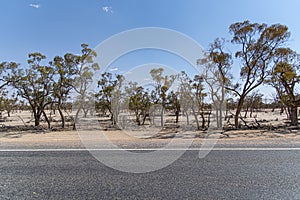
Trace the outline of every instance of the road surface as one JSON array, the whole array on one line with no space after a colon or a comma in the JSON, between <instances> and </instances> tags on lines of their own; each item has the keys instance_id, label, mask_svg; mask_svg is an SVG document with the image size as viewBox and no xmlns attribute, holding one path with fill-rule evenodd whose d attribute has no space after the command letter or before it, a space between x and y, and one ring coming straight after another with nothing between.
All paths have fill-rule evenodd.
<instances>
[{"instance_id":1,"label":"road surface","mask_svg":"<svg viewBox=\"0 0 300 200\"><path fill-rule=\"evenodd\" d=\"M0 151L0 199L300 199L300 149L272 150L241 150L219 149L211 152L203 159L198 159L198 150L189 150L179 159L169 166L157 171L141 174L136 174L121 172L110 168L102 164L87 151L82 150L68 151L63 150L49 151ZM112 156L116 153L111 151Z\"/></svg>"}]
</instances>

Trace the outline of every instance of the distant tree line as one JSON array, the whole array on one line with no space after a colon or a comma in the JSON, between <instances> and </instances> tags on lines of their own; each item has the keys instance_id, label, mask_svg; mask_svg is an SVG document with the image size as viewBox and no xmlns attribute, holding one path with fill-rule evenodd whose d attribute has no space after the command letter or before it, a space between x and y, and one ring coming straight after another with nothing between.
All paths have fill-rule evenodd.
<instances>
[{"instance_id":1,"label":"distant tree line","mask_svg":"<svg viewBox=\"0 0 300 200\"><path fill-rule=\"evenodd\" d=\"M86 117L91 110L94 98L96 111L109 116L113 124L118 124L120 119L120 113L127 109L134 115L136 124L141 126L149 119L151 123L158 123L154 120L159 116L159 125L163 127L165 113L173 113L177 125L180 116L186 117L186 124L189 124L191 120L195 123L198 130L209 128L211 111L215 110L214 114L217 120L217 126L222 127L223 122L228 115L224 110L234 110L234 127L239 129L241 118L251 117L254 111L263 107L273 108L278 107L286 111L292 125L298 125L298 108L300 99L296 89L299 82L299 54L287 47L287 42L290 36L287 26L279 24L268 25L245 21L232 24L228 29L232 36L230 41L237 49L234 55L226 51L228 43L225 39L217 38L210 44L205 57L195 61L204 70L190 78L183 70L180 74L165 75L163 68L155 67L149 72L153 82L152 88L143 87L136 82L128 82L123 75L104 72L98 81L98 90L95 95L88 92L88 88L94 74L99 68L98 64L93 61L98 54L86 44L81 44L81 54L66 53L62 56L56 56L49 62L45 64L46 56L38 52L29 54L26 67L15 62L0 62L0 110L7 110L8 116L13 109L30 109L33 115L35 126L39 126L42 117L51 128L51 120L46 112L47 108L58 111L61 119L61 127L64 128L66 118L64 110L71 109L71 93L77 93L76 98L73 103L77 108L76 112L73 117L75 122L82 113ZM276 93L273 103L269 104L263 103L263 95L256 91L263 84L269 85L275 88ZM234 64L240 66L238 72L231 70ZM175 89L171 87L175 82L179 85ZM206 102L204 99L208 98L212 101Z\"/></svg>"}]
</instances>

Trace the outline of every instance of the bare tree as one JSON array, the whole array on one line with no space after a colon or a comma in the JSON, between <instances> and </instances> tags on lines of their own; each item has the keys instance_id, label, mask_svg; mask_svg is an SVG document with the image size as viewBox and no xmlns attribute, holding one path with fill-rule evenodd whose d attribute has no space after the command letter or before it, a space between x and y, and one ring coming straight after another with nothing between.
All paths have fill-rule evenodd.
<instances>
[{"instance_id":1,"label":"bare tree","mask_svg":"<svg viewBox=\"0 0 300 200\"><path fill-rule=\"evenodd\" d=\"M204 80L202 76L196 75L192 80L185 72L181 72L180 77L179 75L180 81L181 83L179 88L180 98L180 103L182 110L186 116L187 118L187 125L189 125L189 113L191 112L195 120L197 128L197 130L204 129L205 129L205 109L204 98L207 94L204 91L203 82ZM199 113L200 115L202 120L202 124L200 125L198 117Z\"/></svg>"},{"instance_id":2,"label":"bare tree","mask_svg":"<svg viewBox=\"0 0 300 200\"><path fill-rule=\"evenodd\" d=\"M224 115L223 112L225 109L226 99L226 93L225 86L228 86L230 82L229 80L232 79L232 75L228 72L231 68L232 63L232 59L230 54L223 51L225 39L221 39L217 38L210 46L207 54L204 59L199 59L197 63L200 65L204 66L203 78L208 86L209 93L212 103L214 112L215 110L217 129L222 127Z\"/></svg>"}]
</instances>

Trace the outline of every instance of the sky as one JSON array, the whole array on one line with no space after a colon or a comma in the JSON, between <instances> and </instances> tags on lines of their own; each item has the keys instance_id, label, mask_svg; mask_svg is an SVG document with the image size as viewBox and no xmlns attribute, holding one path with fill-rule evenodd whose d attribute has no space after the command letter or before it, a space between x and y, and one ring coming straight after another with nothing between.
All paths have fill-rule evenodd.
<instances>
[{"instance_id":1,"label":"sky","mask_svg":"<svg viewBox=\"0 0 300 200\"><path fill-rule=\"evenodd\" d=\"M193 39L205 48L217 37L223 37L229 40L228 26L233 23L248 20L254 22L271 24L280 23L288 26L291 32L291 36L288 45L300 53L300 26L299 22L300 16L300 1L296 0L253 0L249 1L233 0L139 0L1 0L0 5L0 61L14 61L25 65L28 53L37 51L46 55L49 61L55 56L69 52L74 53L80 53L82 43L86 43L93 48L108 38L121 32L136 28L151 27L158 27L170 29L180 32ZM121 70L122 65L132 65L137 66L146 63L155 63L162 62L166 65L177 65L180 69L184 69L185 62L163 53L165 59L156 58L157 51L148 50L142 56L137 51L136 56L128 55L128 59L120 59L111 65L111 71Z\"/></svg>"}]
</instances>

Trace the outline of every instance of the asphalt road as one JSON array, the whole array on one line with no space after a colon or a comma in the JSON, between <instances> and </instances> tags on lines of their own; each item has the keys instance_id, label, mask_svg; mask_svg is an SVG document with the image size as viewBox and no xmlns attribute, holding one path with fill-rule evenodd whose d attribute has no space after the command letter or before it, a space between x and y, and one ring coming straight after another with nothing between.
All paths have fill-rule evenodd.
<instances>
[{"instance_id":1,"label":"asphalt road","mask_svg":"<svg viewBox=\"0 0 300 200\"><path fill-rule=\"evenodd\" d=\"M121 172L110 168L100 163L86 151L24 152L0 152L0 199L300 199L300 150L282 151L245 151L241 150L229 151L212 151L203 159L198 159L198 151L188 151L179 159L169 166L157 171L141 174L136 174ZM111 151L112 156L116 153Z\"/></svg>"}]
</instances>

